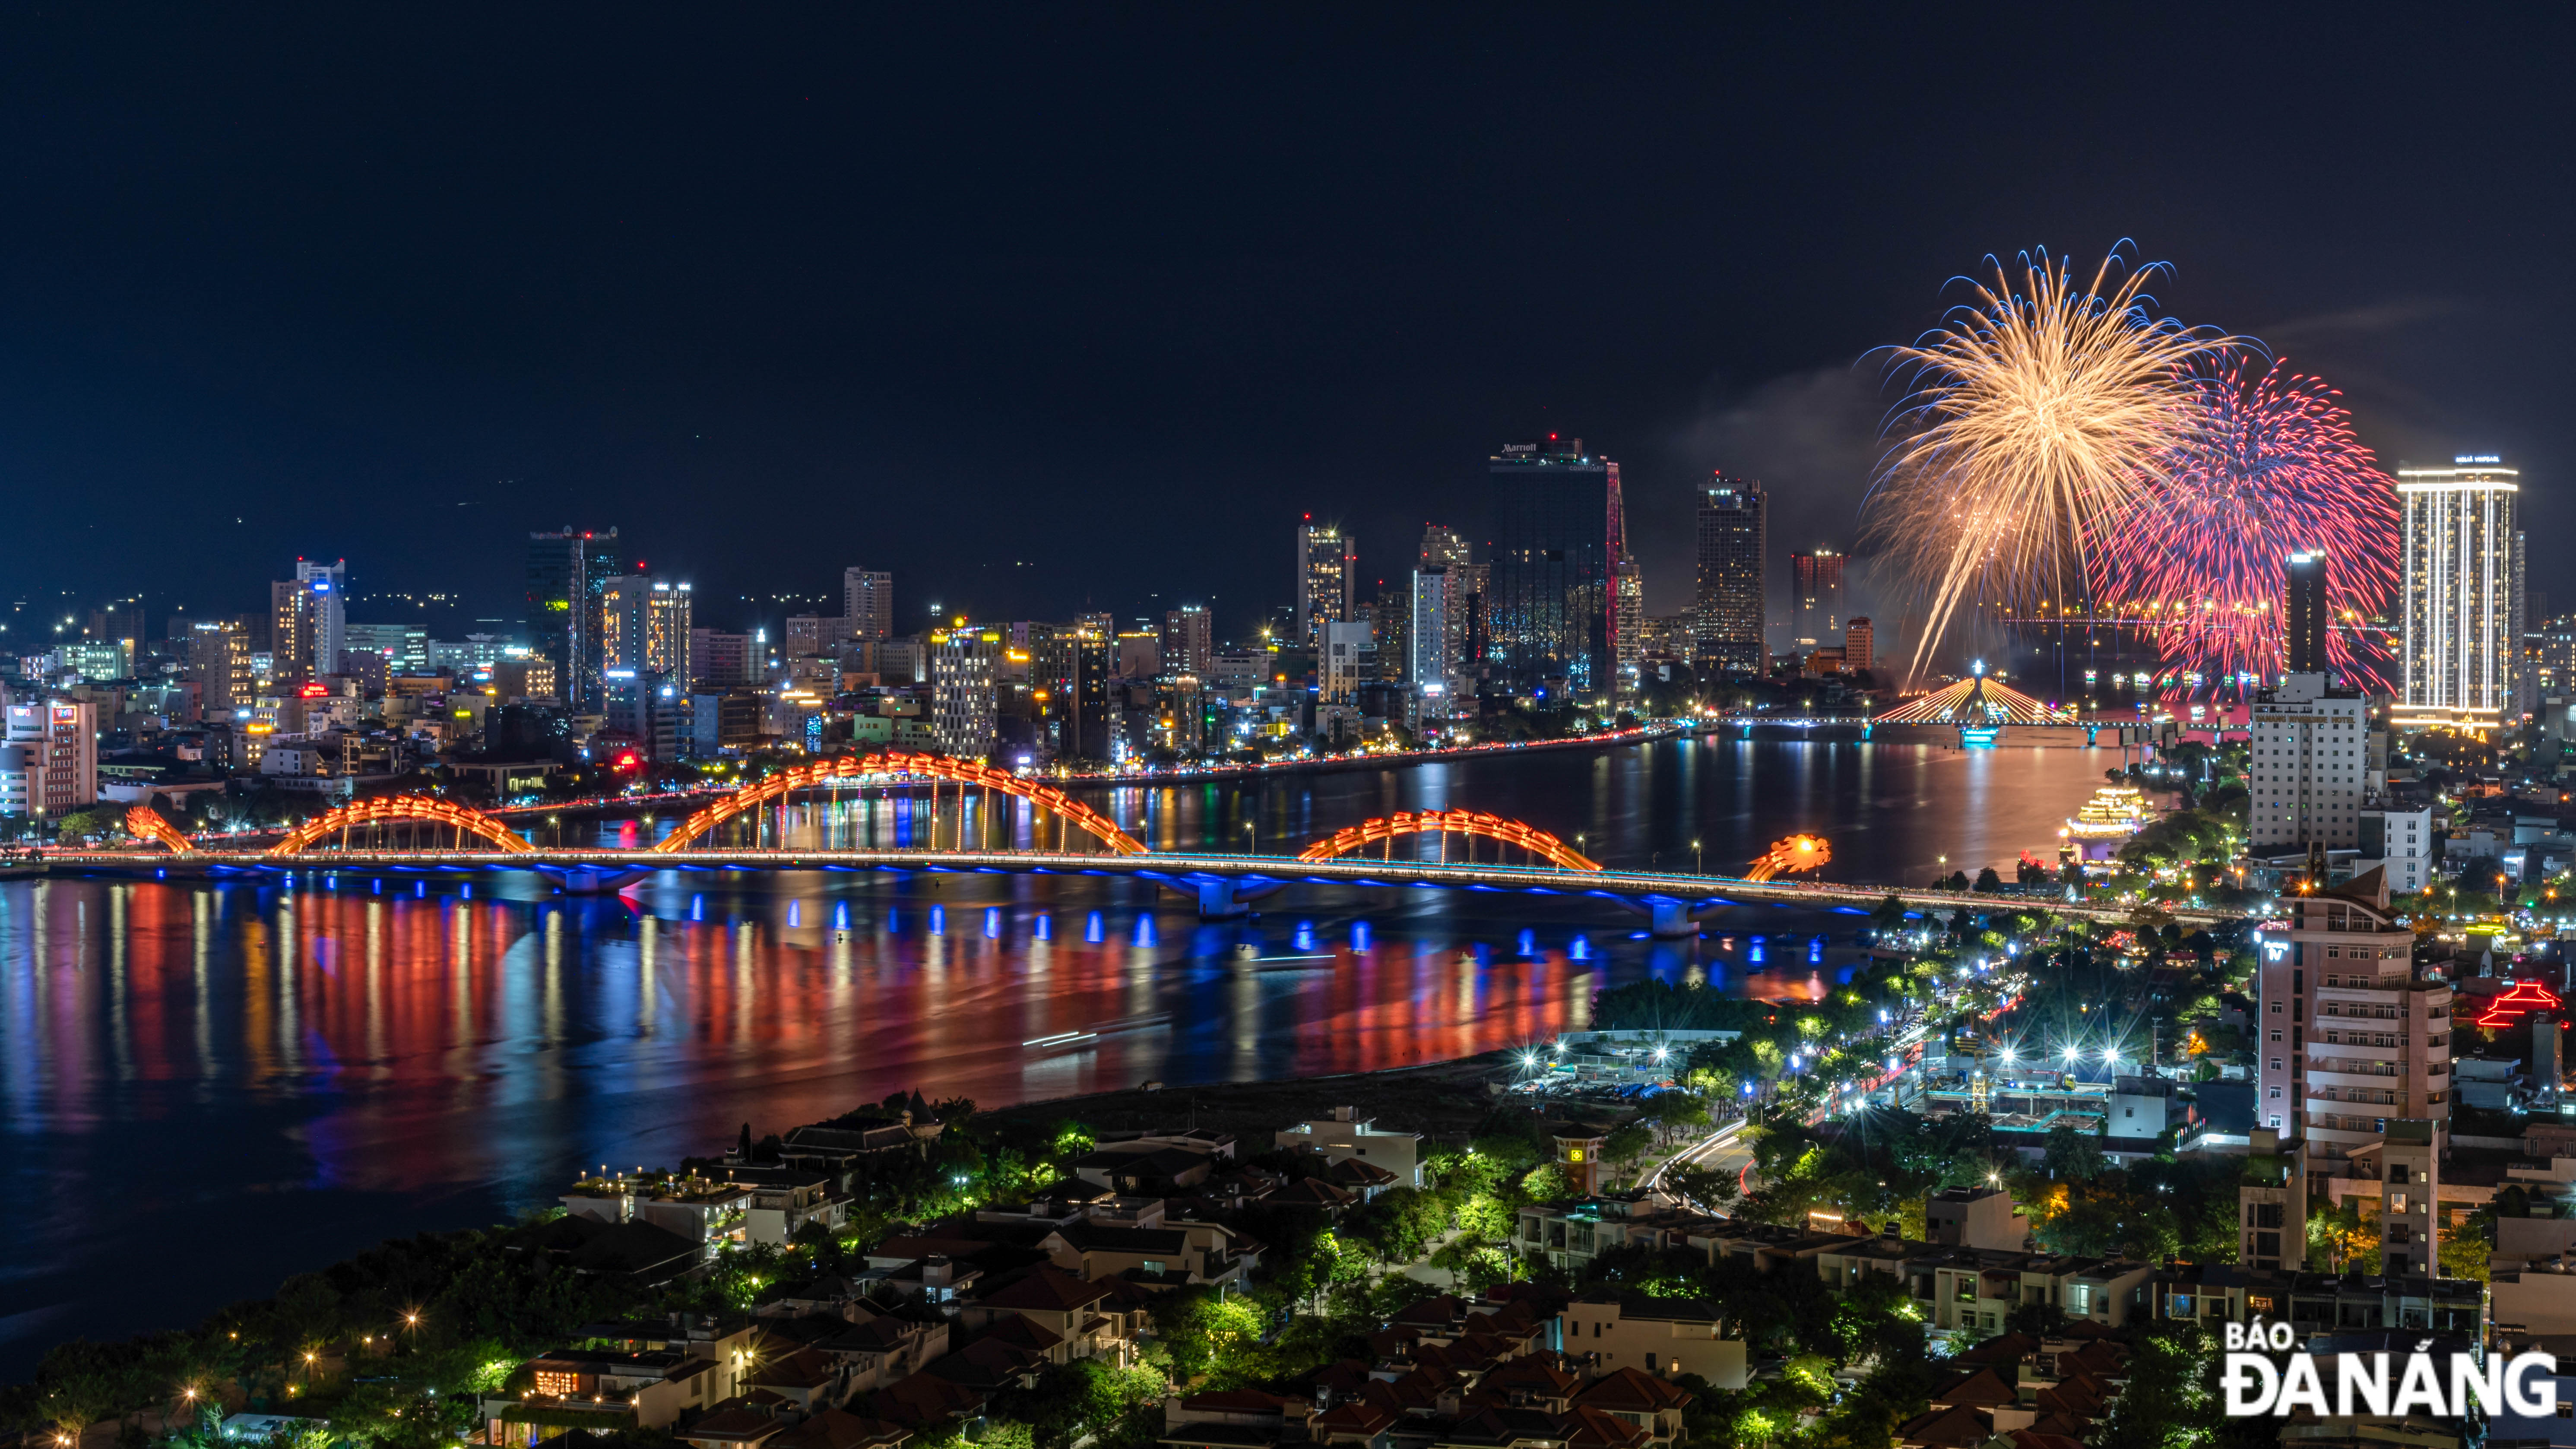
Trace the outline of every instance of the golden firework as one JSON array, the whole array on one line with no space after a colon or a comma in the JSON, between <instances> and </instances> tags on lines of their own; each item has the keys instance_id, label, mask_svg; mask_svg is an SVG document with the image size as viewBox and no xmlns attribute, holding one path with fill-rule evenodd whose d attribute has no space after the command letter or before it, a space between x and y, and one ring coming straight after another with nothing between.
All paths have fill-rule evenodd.
<instances>
[{"instance_id":1,"label":"golden firework","mask_svg":"<svg viewBox=\"0 0 2576 1449\"><path fill-rule=\"evenodd\" d=\"M1911 346L1890 348L1892 365L1908 372L1911 392L1891 423L1902 435L1882 461L1869 501L1868 534L1921 590L1928 616L1913 655L1918 672L1964 607L1992 606L2023 613L2052 606L2062 614L2083 593L2086 529L2125 507L2148 485L2156 460L2193 428L2199 409L2184 366L2199 356L2236 348L2239 339L2151 315L2143 285L2158 267L2140 267L2112 286L2117 247L2085 287L2074 286L2068 262L2024 253L2020 289L1998 259L1991 285L1975 283L1976 299L1954 308L1944 325Z\"/></svg>"}]
</instances>

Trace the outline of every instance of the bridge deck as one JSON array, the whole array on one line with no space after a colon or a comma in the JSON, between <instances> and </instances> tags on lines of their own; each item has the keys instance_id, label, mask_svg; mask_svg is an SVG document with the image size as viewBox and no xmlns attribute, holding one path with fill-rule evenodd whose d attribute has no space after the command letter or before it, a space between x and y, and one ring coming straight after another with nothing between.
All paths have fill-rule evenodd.
<instances>
[{"instance_id":1,"label":"bridge deck","mask_svg":"<svg viewBox=\"0 0 2576 1449\"><path fill-rule=\"evenodd\" d=\"M1638 903L1681 902L1696 910L1739 901L1869 908L1893 893L1911 909L1990 911L2023 908L2114 923L2130 919L2132 906L1850 883L1780 879L1758 882L1728 876L1611 870L1598 873L1492 863L1456 864L1347 858L1310 862L1283 856L1162 852L1121 856L1102 852L976 852L694 849L684 853L555 849L527 853L486 850L372 851L319 850L281 858L255 852L46 852L46 865L65 872L160 875L334 871L405 873L500 870L607 872L888 870L966 873L1128 875L1182 885L1224 879L1255 887L1301 883L1462 889L1598 897ZM2171 912L2178 921L2208 924L2225 918L2220 912L2184 909Z\"/></svg>"}]
</instances>

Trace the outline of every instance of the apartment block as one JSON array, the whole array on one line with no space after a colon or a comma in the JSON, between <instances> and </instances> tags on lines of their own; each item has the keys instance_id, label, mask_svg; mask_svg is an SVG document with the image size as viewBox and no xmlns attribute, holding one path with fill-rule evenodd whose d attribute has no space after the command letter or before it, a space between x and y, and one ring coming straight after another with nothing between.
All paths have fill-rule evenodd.
<instances>
[{"instance_id":1,"label":"apartment block","mask_svg":"<svg viewBox=\"0 0 2576 1449\"><path fill-rule=\"evenodd\" d=\"M2379 1143L2393 1120L2429 1121L2438 1145L2448 1139L2452 988L2417 975L2412 962L2413 932L2392 917L2385 871L2372 870L2343 887L2297 897L2285 903L2284 915L2258 929L2260 1030L2258 1125L2305 1140L2308 1156L2343 1158Z\"/></svg>"}]
</instances>

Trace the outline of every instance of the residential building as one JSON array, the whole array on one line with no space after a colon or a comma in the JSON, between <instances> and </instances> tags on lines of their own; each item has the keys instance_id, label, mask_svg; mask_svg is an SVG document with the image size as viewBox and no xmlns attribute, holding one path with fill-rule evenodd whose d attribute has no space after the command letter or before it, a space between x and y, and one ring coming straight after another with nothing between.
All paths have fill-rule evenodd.
<instances>
[{"instance_id":1,"label":"residential building","mask_svg":"<svg viewBox=\"0 0 2576 1449\"><path fill-rule=\"evenodd\" d=\"M844 569L844 618L849 621L850 637L860 640L884 640L892 637L895 621L891 573L854 566Z\"/></svg>"},{"instance_id":2,"label":"residential building","mask_svg":"<svg viewBox=\"0 0 2576 1449\"><path fill-rule=\"evenodd\" d=\"M2378 1145L2379 1210L2375 1227L2380 1240L2380 1271L2383 1277L2438 1276L2438 1232L2442 1222L2439 1200L2439 1159L2447 1145L2436 1139L2448 1137L2446 1111L2443 1120L2411 1119L2387 1121Z\"/></svg>"},{"instance_id":3,"label":"residential building","mask_svg":"<svg viewBox=\"0 0 2576 1449\"><path fill-rule=\"evenodd\" d=\"M1213 654L1212 616L1203 605L1189 604L1166 612L1163 620L1158 649L1160 673L1206 677Z\"/></svg>"},{"instance_id":4,"label":"residential building","mask_svg":"<svg viewBox=\"0 0 2576 1449\"><path fill-rule=\"evenodd\" d=\"M1360 685L1374 673L1375 658L1372 626L1365 620L1346 622L1336 620L1326 624L1320 686L1325 704L1350 704L1356 701Z\"/></svg>"},{"instance_id":5,"label":"residential building","mask_svg":"<svg viewBox=\"0 0 2576 1449\"><path fill-rule=\"evenodd\" d=\"M1692 656L1695 668L1760 673L1765 659L1765 565L1767 545L1767 510L1763 489L1758 482L1728 478L1720 471L1701 489L1696 517L1696 566Z\"/></svg>"},{"instance_id":6,"label":"residential building","mask_svg":"<svg viewBox=\"0 0 2576 1449\"><path fill-rule=\"evenodd\" d=\"M943 752L957 759L980 760L993 753L996 735L996 673L1001 647L1001 632L996 628L962 624L930 634L933 705L930 724Z\"/></svg>"},{"instance_id":7,"label":"residential building","mask_svg":"<svg viewBox=\"0 0 2576 1449\"><path fill-rule=\"evenodd\" d=\"M1844 628L1843 662L1846 670L1856 673L1873 669L1875 661L1874 625L1869 617L1858 617L1849 621Z\"/></svg>"},{"instance_id":8,"label":"residential building","mask_svg":"<svg viewBox=\"0 0 2576 1449\"><path fill-rule=\"evenodd\" d=\"M2303 852L2314 845L2334 850L2358 847L2368 753L2366 703L2357 691L2333 687L2325 673L2284 675L2279 688L2260 694L2251 708L2249 779L2249 851L2258 856Z\"/></svg>"},{"instance_id":9,"label":"residential building","mask_svg":"<svg viewBox=\"0 0 2576 1449\"><path fill-rule=\"evenodd\" d=\"M2043 1253L1939 1248L1907 1261L1905 1272L1928 1325L1941 1329L1974 1329L1986 1335L2001 1331L2007 1314L2025 1304L2054 1304L2071 1319L2086 1320L2114 1330L2152 1316L2154 1267L2146 1263L2117 1259L2089 1259Z\"/></svg>"},{"instance_id":10,"label":"residential building","mask_svg":"<svg viewBox=\"0 0 2576 1449\"><path fill-rule=\"evenodd\" d=\"M1583 439L1551 435L1545 439L1504 445L1487 463L1498 523L1485 621L1503 679L1517 688L1544 695L1566 692L1577 698L1606 698L1616 686L1609 613L1613 519L1618 515L1619 475L1616 462L1584 451Z\"/></svg>"},{"instance_id":11,"label":"residential building","mask_svg":"<svg viewBox=\"0 0 2576 1449\"><path fill-rule=\"evenodd\" d=\"M1793 553L1790 557L1793 594L1792 634L1795 644L1806 648L1829 642L1843 627L1844 558L1840 554L1822 550L1812 553Z\"/></svg>"},{"instance_id":12,"label":"residential building","mask_svg":"<svg viewBox=\"0 0 2576 1449\"><path fill-rule=\"evenodd\" d=\"M1926 1199L1926 1233L1932 1245L2025 1252L2031 1248L2031 1226L2021 1206L2000 1186L1943 1188Z\"/></svg>"},{"instance_id":13,"label":"residential building","mask_svg":"<svg viewBox=\"0 0 2576 1449\"><path fill-rule=\"evenodd\" d=\"M2397 605L2403 682L2393 722L2401 726L2449 725L2472 729L2494 728L2516 712L2517 674L2523 631L2520 609L2522 565L2517 473L2491 455L2462 455L2451 468L2400 468L2397 474L2403 536Z\"/></svg>"},{"instance_id":14,"label":"residential building","mask_svg":"<svg viewBox=\"0 0 2576 1449\"><path fill-rule=\"evenodd\" d=\"M1597 1291L1574 1300L1560 1314L1565 1352L1584 1361L1586 1367L1602 1375L1635 1368L1658 1378L1696 1373L1714 1387L1740 1391L1748 1382L1745 1341L1721 1336L1721 1319L1715 1304L1700 1300Z\"/></svg>"},{"instance_id":15,"label":"residential building","mask_svg":"<svg viewBox=\"0 0 2576 1449\"><path fill-rule=\"evenodd\" d=\"M2383 871L2391 895L2416 895L2434 882L2433 866L2441 854L2433 832L2433 810L2429 805L2419 809L2365 808L2359 815L2357 874L2375 868Z\"/></svg>"},{"instance_id":16,"label":"residential building","mask_svg":"<svg viewBox=\"0 0 2576 1449\"><path fill-rule=\"evenodd\" d=\"M87 700L57 700L7 705L5 712L5 736L0 736L0 814L19 817L56 818L97 802L97 735L95 705Z\"/></svg>"},{"instance_id":17,"label":"residential building","mask_svg":"<svg viewBox=\"0 0 2576 1449\"><path fill-rule=\"evenodd\" d=\"M569 1215L612 1225L642 1221L696 1246L703 1260L711 1263L723 1247L746 1242L748 1212L754 1197L752 1189L695 1176L623 1174L578 1180L560 1199Z\"/></svg>"},{"instance_id":18,"label":"residential building","mask_svg":"<svg viewBox=\"0 0 2576 1449\"><path fill-rule=\"evenodd\" d=\"M188 678L199 686L200 708L206 719L230 721L254 702L248 630L238 621L199 620L190 625Z\"/></svg>"},{"instance_id":19,"label":"residential building","mask_svg":"<svg viewBox=\"0 0 2576 1449\"><path fill-rule=\"evenodd\" d=\"M728 1185L749 1190L751 1197L744 1213L745 1236L750 1243L780 1245L793 1243L808 1225L835 1232L844 1224L851 1196L837 1190L833 1176L819 1171L779 1166L728 1165L719 1171Z\"/></svg>"},{"instance_id":20,"label":"residential building","mask_svg":"<svg viewBox=\"0 0 2576 1449\"><path fill-rule=\"evenodd\" d=\"M2412 966L2414 934L2389 911L2385 874L2369 871L2348 885L2284 900L2282 917L2259 928L2258 1125L2304 1141L2309 1156L2346 1157L2376 1145L2392 1120L2430 1120L2437 1136L2448 1138L2451 987L2417 975Z\"/></svg>"},{"instance_id":21,"label":"residential building","mask_svg":"<svg viewBox=\"0 0 2576 1449\"><path fill-rule=\"evenodd\" d=\"M1336 525L1316 525L1308 514L1297 530L1298 639L1293 643L1320 651L1324 641L1324 626L1331 621L1347 621L1356 618L1356 538L1346 537Z\"/></svg>"},{"instance_id":22,"label":"residential building","mask_svg":"<svg viewBox=\"0 0 2576 1449\"><path fill-rule=\"evenodd\" d=\"M2309 1192L2304 1147L2274 1127L2256 1127L2250 1132L2244 1179L2238 1188L2241 1241L2236 1261L2248 1269L2297 1271L2304 1268L2307 1248L2307 1205Z\"/></svg>"},{"instance_id":23,"label":"residential building","mask_svg":"<svg viewBox=\"0 0 2576 1449\"><path fill-rule=\"evenodd\" d=\"M1295 1128L1274 1133L1274 1146L1285 1149L1306 1148L1335 1161L1355 1157L1390 1172L1401 1185L1418 1188L1425 1186L1420 1160L1421 1134L1377 1129L1373 1119L1357 1119L1355 1107L1338 1106L1324 1119L1301 1123Z\"/></svg>"}]
</instances>

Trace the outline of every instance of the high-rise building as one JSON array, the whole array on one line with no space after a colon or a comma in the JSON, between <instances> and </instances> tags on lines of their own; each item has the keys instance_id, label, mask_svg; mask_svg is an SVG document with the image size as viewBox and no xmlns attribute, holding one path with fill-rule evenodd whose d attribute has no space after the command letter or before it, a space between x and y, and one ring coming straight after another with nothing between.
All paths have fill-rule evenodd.
<instances>
[{"instance_id":1,"label":"high-rise building","mask_svg":"<svg viewBox=\"0 0 2576 1449\"><path fill-rule=\"evenodd\" d=\"M1767 651L1764 630L1767 515L1764 491L1757 481L1729 479L1721 471L1701 490L1697 512L1695 607L1693 654L1695 667L1760 673Z\"/></svg>"},{"instance_id":2,"label":"high-rise building","mask_svg":"<svg viewBox=\"0 0 2576 1449\"><path fill-rule=\"evenodd\" d=\"M1344 705L1356 702L1360 685L1372 674L1375 660L1372 648L1373 630L1367 620L1347 621L1335 620L1327 626L1320 681L1323 703Z\"/></svg>"},{"instance_id":3,"label":"high-rise building","mask_svg":"<svg viewBox=\"0 0 2576 1449\"><path fill-rule=\"evenodd\" d=\"M941 752L958 759L981 760L993 752L997 732L996 668L1001 650L1001 631L993 627L961 625L933 632L929 637L933 703L930 726Z\"/></svg>"},{"instance_id":4,"label":"high-rise building","mask_svg":"<svg viewBox=\"0 0 2576 1449\"><path fill-rule=\"evenodd\" d=\"M619 561L617 529L530 533L525 575L526 629L535 651L554 661L567 699L576 709L598 709L602 704L603 632L602 609L609 581L627 573Z\"/></svg>"},{"instance_id":5,"label":"high-rise building","mask_svg":"<svg viewBox=\"0 0 2576 1449\"><path fill-rule=\"evenodd\" d=\"M1618 496L1618 469L1612 460L1584 452L1581 439L1552 436L1543 440L1505 445L1487 464L1499 521L1485 621L1503 677L1517 687L1535 691L1561 688L1578 699L1604 697L1616 686L1610 615L1611 528Z\"/></svg>"},{"instance_id":6,"label":"high-rise building","mask_svg":"<svg viewBox=\"0 0 2576 1449\"><path fill-rule=\"evenodd\" d=\"M1452 692L1461 659L1461 637L1453 625L1456 590L1449 568L1428 564L1413 574L1413 604L1410 623L1408 678L1425 700L1441 699Z\"/></svg>"},{"instance_id":7,"label":"high-rise building","mask_svg":"<svg viewBox=\"0 0 2576 1449\"><path fill-rule=\"evenodd\" d=\"M1185 675L1205 678L1213 652L1212 617L1203 605L1190 604L1165 612L1159 646L1161 673L1172 676Z\"/></svg>"},{"instance_id":8,"label":"high-rise building","mask_svg":"<svg viewBox=\"0 0 2576 1449\"><path fill-rule=\"evenodd\" d=\"M1644 624L1642 570L1632 558L1613 566L1611 620L1614 655L1616 659L1618 688L1622 694L1632 694L1641 686L1641 666L1646 638Z\"/></svg>"},{"instance_id":9,"label":"high-rise building","mask_svg":"<svg viewBox=\"0 0 2576 1449\"><path fill-rule=\"evenodd\" d=\"M1851 619L1844 628L1844 664L1846 669L1855 673L1873 669L1875 657L1874 626L1871 619L1865 616Z\"/></svg>"},{"instance_id":10,"label":"high-rise building","mask_svg":"<svg viewBox=\"0 0 2576 1449\"><path fill-rule=\"evenodd\" d=\"M1474 564L1469 544L1452 527L1427 524L1419 553L1414 614L1418 618L1423 606L1420 594L1421 578L1427 574L1437 579L1443 591L1441 610L1447 637L1442 646L1443 667L1434 675L1413 674L1414 683L1444 683L1452 694L1464 690L1476 675L1482 633L1473 616L1482 603L1487 566Z\"/></svg>"},{"instance_id":11,"label":"high-rise building","mask_svg":"<svg viewBox=\"0 0 2576 1449\"><path fill-rule=\"evenodd\" d=\"M1843 613L1844 557L1829 550L1810 553L1794 553L1790 556L1794 597L1793 636L1799 646L1815 646L1826 642L1840 632Z\"/></svg>"},{"instance_id":12,"label":"high-rise building","mask_svg":"<svg viewBox=\"0 0 2576 1449\"><path fill-rule=\"evenodd\" d=\"M1400 686L1410 682L1413 597L1412 579L1409 575L1392 587L1384 580L1379 581L1374 598L1366 611L1375 643L1372 676L1379 681Z\"/></svg>"},{"instance_id":13,"label":"high-rise building","mask_svg":"<svg viewBox=\"0 0 2576 1449\"><path fill-rule=\"evenodd\" d=\"M2278 688L2259 695L2251 710L2248 779L2249 851L2257 856L2285 854L2319 846L2332 850L2357 848L2367 772L2368 725L2365 702L2356 691L2331 687L2327 674L2286 675Z\"/></svg>"},{"instance_id":14,"label":"high-rise building","mask_svg":"<svg viewBox=\"0 0 2576 1449\"><path fill-rule=\"evenodd\" d=\"M683 726L691 702L676 683L658 671L608 663L602 670L604 732L625 738L643 761L659 764L678 759L684 753L683 740L692 732Z\"/></svg>"},{"instance_id":15,"label":"high-rise building","mask_svg":"<svg viewBox=\"0 0 2576 1449\"><path fill-rule=\"evenodd\" d=\"M1109 761L1115 758L1115 730L1109 683L1114 671L1114 634L1096 617L1071 625L1033 623L1012 626L1013 645L1028 651L1032 701L1041 707L1052 728L1056 755L1065 760Z\"/></svg>"},{"instance_id":16,"label":"high-rise building","mask_svg":"<svg viewBox=\"0 0 2576 1449\"><path fill-rule=\"evenodd\" d=\"M397 674L424 674L432 668L431 650L426 628L418 625L350 623L344 626L344 653L372 653L385 659L389 672Z\"/></svg>"},{"instance_id":17,"label":"high-rise building","mask_svg":"<svg viewBox=\"0 0 2576 1449\"><path fill-rule=\"evenodd\" d=\"M0 781L0 812L56 818L97 801L97 738L95 705L82 699L7 705L5 740L15 764L0 763L0 773L15 774L15 781Z\"/></svg>"},{"instance_id":18,"label":"high-rise building","mask_svg":"<svg viewBox=\"0 0 2576 1449\"><path fill-rule=\"evenodd\" d=\"M2339 1158L2401 1135L2395 1127L2403 1121L2427 1122L2438 1145L2448 1145L2452 988L2413 969L2413 932L2391 913L2384 875L2368 872L2348 885L2284 899L2279 912L2286 922L2259 931L2258 1125L2303 1138L2311 1155ZM2431 1244L2414 1247L2416 1271L2421 1271Z\"/></svg>"},{"instance_id":19,"label":"high-rise building","mask_svg":"<svg viewBox=\"0 0 2576 1449\"><path fill-rule=\"evenodd\" d=\"M694 638L692 585L638 576L623 576L607 581L601 603L603 668L619 668L658 675L684 685L694 677L691 653Z\"/></svg>"},{"instance_id":20,"label":"high-rise building","mask_svg":"<svg viewBox=\"0 0 2576 1449\"><path fill-rule=\"evenodd\" d=\"M236 620L198 620L191 626L188 676L199 685L199 706L206 718L232 720L235 711L252 706L253 679L247 628Z\"/></svg>"},{"instance_id":21,"label":"high-rise building","mask_svg":"<svg viewBox=\"0 0 2576 1449\"><path fill-rule=\"evenodd\" d=\"M894 604L891 573L854 566L844 570L844 617L849 620L850 638L861 640L882 640L891 637L894 623Z\"/></svg>"},{"instance_id":22,"label":"high-rise building","mask_svg":"<svg viewBox=\"0 0 2576 1449\"><path fill-rule=\"evenodd\" d=\"M2328 672L2327 633L2329 626L2325 591L2326 573L2324 553L2305 549L2289 555L2286 572L2287 594L2284 613L2286 674Z\"/></svg>"},{"instance_id":23,"label":"high-rise building","mask_svg":"<svg viewBox=\"0 0 2576 1449\"><path fill-rule=\"evenodd\" d=\"M758 675L754 667L751 637L745 634L706 629L691 629L690 676L693 688L716 692L756 682Z\"/></svg>"},{"instance_id":24,"label":"high-rise building","mask_svg":"<svg viewBox=\"0 0 2576 1449\"><path fill-rule=\"evenodd\" d=\"M1356 539L1344 535L1336 525L1314 525L1310 516L1298 527L1298 639L1306 648L1321 648L1325 623L1355 618Z\"/></svg>"},{"instance_id":25,"label":"high-rise building","mask_svg":"<svg viewBox=\"0 0 2576 1449\"><path fill-rule=\"evenodd\" d=\"M329 565L298 558L293 579L271 583L270 638L274 680L282 684L299 684L320 675L336 672L339 655L348 647L345 632L345 560Z\"/></svg>"},{"instance_id":26,"label":"high-rise building","mask_svg":"<svg viewBox=\"0 0 2576 1449\"><path fill-rule=\"evenodd\" d=\"M2461 456L2451 468L2397 470L2404 540L2398 598L2404 683L2393 723L2491 728L2517 710L2521 621L2517 616L2521 555L2517 520L2518 470L2501 467L2494 456Z\"/></svg>"}]
</instances>

